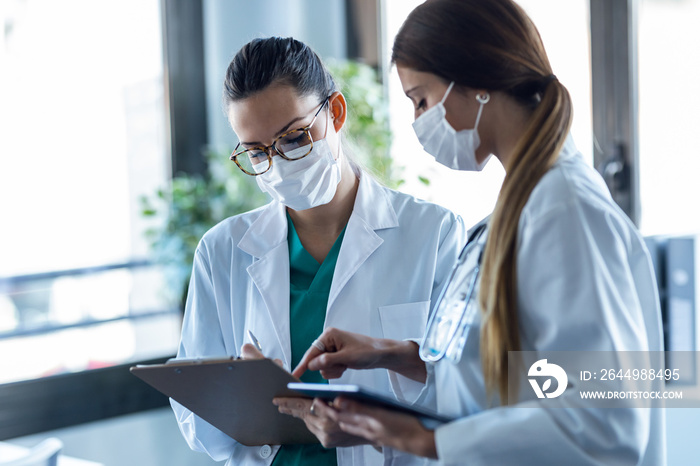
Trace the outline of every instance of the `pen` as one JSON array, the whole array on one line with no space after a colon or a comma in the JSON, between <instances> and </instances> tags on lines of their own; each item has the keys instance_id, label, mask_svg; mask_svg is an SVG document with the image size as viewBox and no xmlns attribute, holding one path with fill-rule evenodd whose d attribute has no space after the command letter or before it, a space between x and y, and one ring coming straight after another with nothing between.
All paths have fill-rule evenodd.
<instances>
[{"instance_id":1,"label":"pen","mask_svg":"<svg viewBox=\"0 0 700 466\"><path fill-rule=\"evenodd\" d=\"M258 340L252 332L251 330L248 330L248 333L250 338L257 349L262 353L262 348Z\"/></svg>"}]
</instances>

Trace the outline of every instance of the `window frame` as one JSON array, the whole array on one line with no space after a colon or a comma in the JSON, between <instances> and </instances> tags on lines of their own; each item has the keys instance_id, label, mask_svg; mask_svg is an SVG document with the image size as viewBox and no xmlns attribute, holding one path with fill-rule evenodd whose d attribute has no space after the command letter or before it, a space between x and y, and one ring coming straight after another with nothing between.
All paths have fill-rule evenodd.
<instances>
[{"instance_id":1,"label":"window frame","mask_svg":"<svg viewBox=\"0 0 700 466\"><path fill-rule=\"evenodd\" d=\"M590 16L592 100L594 147L594 165L605 180L615 201L638 227L642 208L640 204L639 165L638 108L639 99L637 54L638 46L638 24L639 0L589 0Z\"/></svg>"},{"instance_id":2,"label":"window frame","mask_svg":"<svg viewBox=\"0 0 700 466\"><path fill-rule=\"evenodd\" d=\"M168 398L131 374L128 369L135 364L161 364L174 355L161 358L10 383L0 384L0 441L165 406L169 404ZM205 92L202 0L175 2L160 0L162 31L167 124L172 175L182 172L205 173L206 161L202 150L207 140L206 100ZM57 274L80 271L41 272L35 276L7 277L3 279L7 284L17 280L45 279ZM133 266L141 266L143 261L137 261L131 264L111 264L94 268L93 272ZM151 313L143 316L128 316L128 320L155 315ZM94 325L104 322L92 321L76 325ZM51 329L40 329L24 334L45 332ZM16 332L17 337L24 332ZM3 337L11 336L8 332Z\"/></svg>"},{"instance_id":3,"label":"window frame","mask_svg":"<svg viewBox=\"0 0 700 466\"><path fill-rule=\"evenodd\" d=\"M0 384L0 441L32 434L164 406L168 405L168 398L130 374L129 368L136 364L153 364L162 363L174 355L122 364L100 369L90 369L77 372ZM66 277L87 276L120 269L132 270L153 265L147 259L124 263L0 278L0 290L11 290L21 285ZM120 320L136 321L145 318L175 313L182 315L179 309L164 309L106 319L92 319L64 325L47 325L34 328L13 330L0 333L0 339L23 337L49 333L72 328L94 326Z\"/></svg>"},{"instance_id":4,"label":"window frame","mask_svg":"<svg viewBox=\"0 0 700 466\"><path fill-rule=\"evenodd\" d=\"M130 373L128 368L134 364L125 364L106 368L89 370L73 374L65 374L0 385L0 410L2 417L0 424L0 440L6 440L18 437L100 420L116 416L162 407L168 405L168 398ZM167 357L140 362L144 364L157 364L165 362Z\"/></svg>"}]
</instances>

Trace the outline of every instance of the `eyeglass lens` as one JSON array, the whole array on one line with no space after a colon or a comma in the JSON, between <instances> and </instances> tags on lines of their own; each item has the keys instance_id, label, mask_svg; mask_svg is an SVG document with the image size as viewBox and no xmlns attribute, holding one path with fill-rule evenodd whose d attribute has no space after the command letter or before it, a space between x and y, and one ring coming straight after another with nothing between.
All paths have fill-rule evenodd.
<instances>
[{"instance_id":1,"label":"eyeglass lens","mask_svg":"<svg viewBox=\"0 0 700 466\"><path fill-rule=\"evenodd\" d=\"M297 130L281 136L275 143L270 155L279 154L290 160L294 160L302 158L307 155L311 150L312 144L312 140L308 131L302 130ZM252 148L237 153L236 160L241 168L248 173L253 174L263 173L269 169L271 158L263 148Z\"/></svg>"}]
</instances>

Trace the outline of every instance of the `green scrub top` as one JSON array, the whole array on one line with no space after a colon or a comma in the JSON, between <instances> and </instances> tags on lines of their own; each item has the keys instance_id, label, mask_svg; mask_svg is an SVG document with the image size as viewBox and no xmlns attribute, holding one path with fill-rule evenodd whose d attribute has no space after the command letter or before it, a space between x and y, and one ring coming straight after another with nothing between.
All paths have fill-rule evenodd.
<instances>
[{"instance_id":1,"label":"green scrub top","mask_svg":"<svg viewBox=\"0 0 700 466\"><path fill-rule=\"evenodd\" d=\"M288 223L288 240L290 271L290 328L292 359L292 368L296 367L311 343L322 333L324 325L328 300L334 272L345 229L341 232L322 264L318 263L303 247L289 215L287 215ZM336 448L327 449L318 443L311 445L283 445L279 450L272 464L274 466L321 465L337 465ZM328 383L317 371L307 371L301 378L302 382L317 383Z\"/></svg>"}]
</instances>

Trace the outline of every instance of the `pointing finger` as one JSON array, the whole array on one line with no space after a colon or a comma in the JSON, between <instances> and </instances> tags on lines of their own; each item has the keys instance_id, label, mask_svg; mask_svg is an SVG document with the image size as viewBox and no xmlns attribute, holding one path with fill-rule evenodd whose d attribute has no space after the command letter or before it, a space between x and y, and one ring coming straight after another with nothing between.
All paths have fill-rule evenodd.
<instances>
[{"instance_id":1,"label":"pointing finger","mask_svg":"<svg viewBox=\"0 0 700 466\"><path fill-rule=\"evenodd\" d=\"M306 352L297 366L292 372L292 376L299 378L307 371L309 362L324 353L316 346L311 346Z\"/></svg>"}]
</instances>

